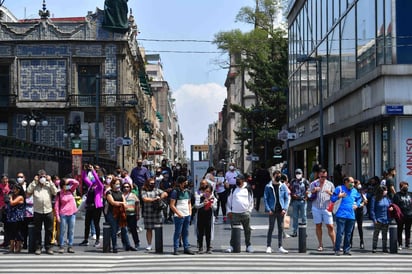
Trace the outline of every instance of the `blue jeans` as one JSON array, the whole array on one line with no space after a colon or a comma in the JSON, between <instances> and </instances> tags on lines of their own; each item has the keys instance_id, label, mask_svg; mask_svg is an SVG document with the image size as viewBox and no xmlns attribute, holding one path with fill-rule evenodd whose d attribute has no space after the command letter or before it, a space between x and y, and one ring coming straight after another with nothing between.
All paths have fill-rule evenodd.
<instances>
[{"instance_id":1,"label":"blue jeans","mask_svg":"<svg viewBox=\"0 0 412 274\"><path fill-rule=\"evenodd\" d=\"M355 223L355 219L351 219L336 217L336 223L337 229L335 245L334 251L339 251L342 240L342 235L344 238L343 247L343 251L345 252L349 252L350 250L350 240L352 231Z\"/></svg>"},{"instance_id":2,"label":"blue jeans","mask_svg":"<svg viewBox=\"0 0 412 274\"><path fill-rule=\"evenodd\" d=\"M111 226L111 235L113 250L118 249L117 242L117 232L119 229L119 220L114 218L112 212L108 212L107 217L107 219ZM127 227L122 227L121 229L120 227L121 233L121 237L124 250L130 247L130 240L129 242Z\"/></svg>"},{"instance_id":3,"label":"blue jeans","mask_svg":"<svg viewBox=\"0 0 412 274\"><path fill-rule=\"evenodd\" d=\"M179 246L180 234L182 237L184 249L185 250L189 249L189 243L188 239L189 233L189 228L191 216L190 215L182 218L179 218L175 216L174 219L175 229L173 238L174 250L177 250Z\"/></svg>"},{"instance_id":4,"label":"blue jeans","mask_svg":"<svg viewBox=\"0 0 412 274\"><path fill-rule=\"evenodd\" d=\"M62 248L64 245L64 235L66 232L66 226L67 228L67 234L68 246L73 246L75 223L76 215L74 214L72 215L60 215L60 227L59 244Z\"/></svg>"},{"instance_id":5,"label":"blue jeans","mask_svg":"<svg viewBox=\"0 0 412 274\"><path fill-rule=\"evenodd\" d=\"M305 223L306 225L307 219L307 202L304 200L294 200L292 201L293 215L293 233L297 233L299 221L298 221L300 217L302 219L302 223Z\"/></svg>"}]
</instances>

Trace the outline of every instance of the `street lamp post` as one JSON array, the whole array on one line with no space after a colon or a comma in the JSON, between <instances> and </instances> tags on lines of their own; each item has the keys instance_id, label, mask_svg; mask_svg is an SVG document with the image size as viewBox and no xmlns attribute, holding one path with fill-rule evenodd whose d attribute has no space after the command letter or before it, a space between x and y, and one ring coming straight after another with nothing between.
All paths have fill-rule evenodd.
<instances>
[{"instance_id":1,"label":"street lamp post","mask_svg":"<svg viewBox=\"0 0 412 274\"><path fill-rule=\"evenodd\" d=\"M323 96L322 75L322 56L312 57L305 55L299 55L296 60L298 63L309 62L316 62L316 69L318 80L319 100L319 150L320 158L319 163L322 167L323 166L324 162L324 128L323 107Z\"/></svg>"},{"instance_id":2,"label":"street lamp post","mask_svg":"<svg viewBox=\"0 0 412 274\"><path fill-rule=\"evenodd\" d=\"M96 92L95 97L96 95L95 104L96 112L95 131L95 137L96 141L95 150L95 157L96 165L99 165L99 116L100 96L100 89L99 85L101 77L99 74L96 74Z\"/></svg>"},{"instance_id":3,"label":"street lamp post","mask_svg":"<svg viewBox=\"0 0 412 274\"><path fill-rule=\"evenodd\" d=\"M46 120L44 115L40 112L36 112L36 113L32 111L30 115L24 116L26 117L22 120L21 125L24 127L30 126L30 127L32 130L32 142L35 143L36 141L36 129L38 125L40 125L44 127L48 125L48 121Z\"/></svg>"}]
</instances>

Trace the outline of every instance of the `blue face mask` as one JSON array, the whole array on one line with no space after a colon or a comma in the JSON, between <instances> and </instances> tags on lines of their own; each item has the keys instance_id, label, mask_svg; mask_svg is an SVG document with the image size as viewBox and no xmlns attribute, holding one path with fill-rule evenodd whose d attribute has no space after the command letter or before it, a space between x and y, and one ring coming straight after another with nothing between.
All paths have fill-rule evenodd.
<instances>
[{"instance_id":1,"label":"blue face mask","mask_svg":"<svg viewBox=\"0 0 412 274\"><path fill-rule=\"evenodd\" d=\"M65 189L67 190L71 190L71 185L65 185Z\"/></svg>"}]
</instances>

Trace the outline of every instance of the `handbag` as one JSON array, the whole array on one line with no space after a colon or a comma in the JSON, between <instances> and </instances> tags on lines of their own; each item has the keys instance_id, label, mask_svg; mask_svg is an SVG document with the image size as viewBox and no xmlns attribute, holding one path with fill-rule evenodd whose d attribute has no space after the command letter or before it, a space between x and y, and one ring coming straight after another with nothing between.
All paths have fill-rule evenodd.
<instances>
[{"instance_id":1,"label":"handbag","mask_svg":"<svg viewBox=\"0 0 412 274\"><path fill-rule=\"evenodd\" d=\"M153 202L153 209L156 211L164 211L162 210L167 209L168 205L167 204L163 199L159 199L159 200Z\"/></svg>"},{"instance_id":2,"label":"handbag","mask_svg":"<svg viewBox=\"0 0 412 274\"><path fill-rule=\"evenodd\" d=\"M290 227L290 217L289 215L285 215L284 218L284 220L283 225L284 229L289 229Z\"/></svg>"},{"instance_id":3,"label":"handbag","mask_svg":"<svg viewBox=\"0 0 412 274\"><path fill-rule=\"evenodd\" d=\"M334 202L330 202L330 204L329 204L327 209L328 211L333 213L333 215L334 213L335 215L338 210L342 201L342 198L340 198ZM340 187L340 192L341 194L342 190Z\"/></svg>"}]
</instances>

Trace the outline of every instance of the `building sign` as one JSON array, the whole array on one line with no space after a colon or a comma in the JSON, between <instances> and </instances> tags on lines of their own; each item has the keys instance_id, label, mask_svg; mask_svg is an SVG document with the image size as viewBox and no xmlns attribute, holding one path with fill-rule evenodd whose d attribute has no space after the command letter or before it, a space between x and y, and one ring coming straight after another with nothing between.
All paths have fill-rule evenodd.
<instances>
[{"instance_id":1,"label":"building sign","mask_svg":"<svg viewBox=\"0 0 412 274\"><path fill-rule=\"evenodd\" d=\"M209 151L209 145L192 145L192 150L195 151Z\"/></svg>"},{"instance_id":2,"label":"building sign","mask_svg":"<svg viewBox=\"0 0 412 274\"><path fill-rule=\"evenodd\" d=\"M411 119L400 119L399 124L400 124L399 129L399 136L400 134L399 143L399 162L397 170L398 181L409 181L412 175L412 132ZM410 184L409 191L411 191L411 186ZM398 162L398 159L395 160Z\"/></svg>"},{"instance_id":3,"label":"building sign","mask_svg":"<svg viewBox=\"0 0 412 274\"><path fill-rule=\"evenodd\" d=\"M400 115L404 114L404 106L402 105L386 105L386 114L393 115Z\"/></svg>"}]
</instances>

